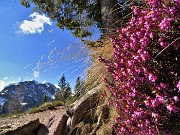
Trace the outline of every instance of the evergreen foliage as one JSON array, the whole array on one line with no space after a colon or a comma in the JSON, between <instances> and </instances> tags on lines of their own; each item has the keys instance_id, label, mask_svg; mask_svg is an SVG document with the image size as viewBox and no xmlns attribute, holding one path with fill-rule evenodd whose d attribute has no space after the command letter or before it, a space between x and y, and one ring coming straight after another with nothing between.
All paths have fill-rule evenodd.
<instances>
[{"instance_id":1,"label":"evergreen foliage","mask_svg":"<svg viewBox=\"0 0 180 135\"><path fill-rule=\"evenodd\" d=\"M71 95L72 95L72 91L69 83L67 83L67 85L64 91L64 97L66 100L70 99Z\"/></svg>"},{"instance_id":2,"label":"evergreen foliage","mask_svg":"<svg viewBox=\"0 0 180 135\"><path fill-rule=\"evenodd\" d=\"M66 81L64 74L63 74L58 83L58 86L62 89L60 90L64 90L67 84Z\"/></svg>"},{"instance_id":3,"label":"evergreen foliage","mask_svg":"<svg viewBox=\"0 0 180 135\"><path fill-rule=\"evenodd\" d=\"M43 99L42 100L43 104L44 103L48 101L47 96L48 95L44 95Z\"/></svg>"},{"instance_id":4,"label":"evergreen foliage","mask_svg":"<svg viewBox=\"0 0 180 135\"><path fill-rule=\"evenodd\" d=\"M56 94L55 98L59 100L65 101L69 99L70 98L72 93L71 89L70 84L66 82L66 78L65 78L64 74L63 74L59 81L58 85L60 88L59 92Z\"/></svg>"},{"instance_id":5,"label":"evergreen foliage","mask_svg":"<svg viewBox=\"0 0 180 135\"><path fill-rule=\"evenodd\" d=\"M82 92L82 86L81 88L82 83L79 76L78 78L77 76L75 88L74 92L75 90L75 94L77 97L81 96Z\"/></svg>"},{"instance_id":6,"label":"evergreen foliage","mask_svg":"<svg viewBox=\"0 0 180 135\"><path fill-rule=\"evenodd\" d=\"M21 0L21 4L26 7L28 8L32 5L35 6L34 10L38 12L44 13L48 15L51 19L57 22L57 26L62 29L66 28L67 29L71 31L74 36L79 37L81 38L86 37L91 35L93 31L93 28L96 27L100 28L101 32L104 33L112 33L115 29L117 27L121 26L124 21L127 20L127 16L131 11L131 10L127 5L134 2L138 3L139 0L134 1L132 0Z\"/></svg>"}]
</instances>

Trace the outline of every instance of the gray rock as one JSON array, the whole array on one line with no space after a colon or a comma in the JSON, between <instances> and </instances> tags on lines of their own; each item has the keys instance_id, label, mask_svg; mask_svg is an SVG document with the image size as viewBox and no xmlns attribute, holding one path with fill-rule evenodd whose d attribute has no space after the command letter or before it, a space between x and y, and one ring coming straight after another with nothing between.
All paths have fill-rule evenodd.
<instances>
[{"instance_id":1,"label":"gray rock","mask_svg":"<svg viewBox=\"0 0 180 135\"><path fill-rule=\"evenodd\" d=\"M22 125L13 129L9 128L11 129L7 129L0 133L0 135L35 135L35 133L34 133L37 128L38 128L39 124L40 124L39 119L35 119L35 120L30 121L25 124Z\"/></svg>"},{"instance_id":2,"label":"gray rock","mask_svg":"<svg viewBox=\"0 0 180 135\"><path fill-rule=\"evenodd\" d=\"M41 125L37 135L63 135L64 129L65 125L66 127L66 122L68 117L66 113L66 111L61 111L63 112L57 112L53 114L46 118L45 119Z\"/></svg>"},{"instance_id":3,"label":"gray rock","mask_svg":"<svg viewBox=\"0 0 180 135\"><path fill-rule=\"evenodd\" d=\"M67 127L71 128L70 129L74 128L76 124L77 124L83 119L86 114L86 112L94 106L98 101L99 96L98 95L99 92L101 87L99 87L101 86L97 87L89 91L81 98L75 102L72 106L69 111L70 112L72 113L72 116L69 117L67 121Z\"/></svg>"}]
</instances>

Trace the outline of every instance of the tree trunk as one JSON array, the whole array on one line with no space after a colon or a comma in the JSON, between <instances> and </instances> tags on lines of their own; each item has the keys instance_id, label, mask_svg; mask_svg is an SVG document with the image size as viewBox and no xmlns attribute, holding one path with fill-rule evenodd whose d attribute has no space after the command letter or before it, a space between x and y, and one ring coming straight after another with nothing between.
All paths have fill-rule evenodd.
<instances>
[{"instance_id":1,"label":"tree trunk","mask_svg":"<svg viewBox=\"0 0 180 135\"><path fill-rule=\"evenodd\" d=\"M101 29L106 33L104 34L111 35L115 32L115 30L117 27L118 26L116 22L120 19L119 7L118 2L117 0L100 0L101 8L101 14L103 26Z\"/></svg>"}]
</instances>

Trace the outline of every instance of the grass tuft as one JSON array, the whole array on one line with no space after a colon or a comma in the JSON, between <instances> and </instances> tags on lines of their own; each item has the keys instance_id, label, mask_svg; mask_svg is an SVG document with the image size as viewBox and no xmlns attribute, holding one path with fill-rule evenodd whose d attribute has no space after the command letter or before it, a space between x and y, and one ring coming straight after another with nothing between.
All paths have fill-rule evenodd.
<instances>
[{"instance_id":1,"label":"grass tuft","mask_svg":"<svg viewBox=\"0 0 180 135\"><path fill-rule=\"evenodd\" d=\"M63 102L59 101L55 101L53 102L47 102L38 107L36 107L31 109L26 113L32 114L45 111L46 110L53 110L57 108L55 107L62 106L65 104Z\"/></svg>"}]
</instances>

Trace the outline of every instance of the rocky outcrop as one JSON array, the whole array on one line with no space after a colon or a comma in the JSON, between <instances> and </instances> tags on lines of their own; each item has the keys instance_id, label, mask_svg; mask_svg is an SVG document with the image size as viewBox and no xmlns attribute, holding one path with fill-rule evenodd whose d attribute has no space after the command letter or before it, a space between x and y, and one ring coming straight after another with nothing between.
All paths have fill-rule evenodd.
<instances>
[{"instance_id":1,"label":"rocky outcrop","mask_svg":"<svg viewBox=\"0 0 180 135\"><path fill-rule=\"evenodd\" d=\"M58 113L53 113L51 114L43 120L37 135L62 135L63 133L63 129L66 124L66 123L68 117L66 113L66 111L62 111Z\"/></svg>"},{"instance_id":2,"label":"rocky outcrop","mask_svg":"<svg viewBox=\"0 0 180 135\"><path fill-rule=\"evenodd\" d=\"M4 127L6 129L2 132L0 132L0 135L35 135L36 130L40 124L38 117L37 119L28 121L28 122L17 127L14 126L14 127L11 125L7 125L3 126L5 127L1 126L1 131Z\"/></svg>"},{"instance_id":3,"label":"rocky outcrop","mask_svg":"<svg viewBox=\"0 0 180 135\"><path fill-rule=\"evenodd\" d=\"M92 109L98 102L99 97L98 94L100 90L100 87L97 87L89 91L81 98L74 103L73 104L69 109L68 111L69 117L67 121L67 131L69 132L68 135L69 133L70 135L71 129L72 131L75 126L75 125L82 121L83 118L87 115L88 111Z\"/></svg>"},{"instance_id":4,"label":"rocky outcrop","mask_svg":"<svg viewBox=\"0 0 180 135\"><path fill-rule=\"evenodd\" d=\"M63 135L65 130L66 122L68 117L66 113L66 108L64 107L57 107L56 110L48 110L41 112L33 114L25 114L19 117L0 118L0 135Z\"/></svg>"}]
</instances>

